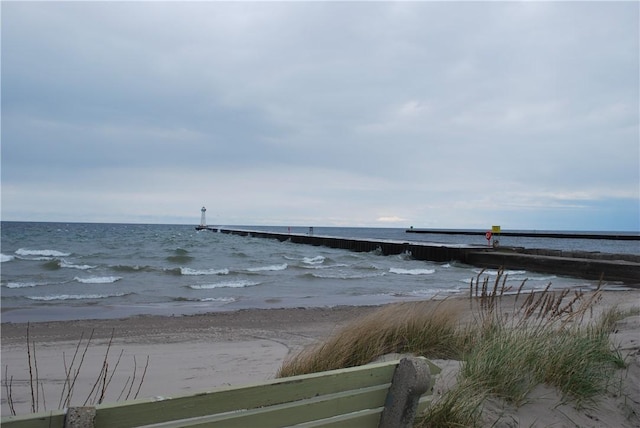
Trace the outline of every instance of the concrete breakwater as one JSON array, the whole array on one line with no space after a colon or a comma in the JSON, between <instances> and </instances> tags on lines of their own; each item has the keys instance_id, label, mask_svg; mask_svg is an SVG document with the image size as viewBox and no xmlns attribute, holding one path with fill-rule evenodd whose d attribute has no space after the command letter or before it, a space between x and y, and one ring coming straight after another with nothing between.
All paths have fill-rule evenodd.
<instances>
[{"instance_id":1,"label":"concrete breakwater","mask_svg":"<svg viewBox=\"0 0 640 428\"><path fill-rule=\"evenodd\" d=\"M600 233L578 232L557 232L535 231L501 231L498 235L508 237L524 237L543 238L566 239L586 239L607 240L630 241L640 241L640 234L631 232L604 232ZM467 235L478 236L485 235L486 231L468 230L429 229L410 228L404 231L407 233L424 234L459 235Z\"/></svg>"},{"instance_id":2,"label":"concrete breakwater","mask_svg":"<svg viewBox=\"0 0 640 428\"><path fill-rule=\"evenodd\" d=\"M230 234L288 241L294 243L342 249L358 252L380 251L384 255L410 253L415 259L439 262L457 261L478 267L489 268L521 269L537 272L576 277L594 280L619 281L626 284L640 287L640 255L614 254L572 251L568 252L556 250L531 249L504 247L492 248L482 246L461 244L440 244L406 241L334 237L310 234L285 233L223 228L210 228L210 230Z\"/></svg>"}]
</instances>

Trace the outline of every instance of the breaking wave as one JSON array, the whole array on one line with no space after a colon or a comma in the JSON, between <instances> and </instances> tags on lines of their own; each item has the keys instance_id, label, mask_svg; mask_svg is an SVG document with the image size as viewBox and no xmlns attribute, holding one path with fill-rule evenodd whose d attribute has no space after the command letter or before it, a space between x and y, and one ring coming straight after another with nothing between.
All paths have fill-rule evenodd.
<instances>
[{"instance_id":1,"label":"breaking wave","mask_svg":"<svg viewBox=\"0 0 640 428\"><path fill-rule=\"evenodd\" d=\"M208 269L200 270L188 268L181 267L179 272L183 275L197 276L202 275L225 275L229 274L229 270L225 268L226 269Z\"/></svg>"},{"instance_id":2,"label":"breaking wave","mask_svg":"<svg viewBox=\"0 0 640 428\"><path fill-rule=\"evenodd\" d=\"M391 273L403 275L427 275L435 273L435 269L410 269L394 268L390 268L389 271Z\"/></svg>"},{"instance_id":3,"label":"breaking wave","mask_svg":"<svg viewBox=\"0 0 640 428\"><path fill-rule=\"evenodd\" d=\"M81 283L88 284L100 284L113 283L121 279L122 279L122 277L114 276L107 276L105 277L93 277L85 278L75 277L74 280Z\"/></svg>"},{"instance_id":4,"label":"breaking wave","mask_svg":"<svg viewBox=\"0 0 640 428\"><path fill-rule=\"evenodd\" d=\"M191 285L186 287L197 290L207 289L224 288L241 288L259 285L261 283L245 280L240 280L238 281L233 281L223 282L211 284L205 284Z\"/></svg>"},{"instance_id":5,"label":"breaking wave","mask_svg":"<svg viewBox=\"0 0 640 428\"><path fill-rule=\"evenodd\" d=\"M0 253L0 262L2 263L11 261L15 259L15 256L11 255L7 255Z\"/></svg>"},{"instance_id":6,"label":"breaking wave","mask_svg":"<svg viewBox=\"0 0 640 428\"><path fill-rule=\"evenodd\" d=\"M272 271L279 271L286 270L288 266L285 262L284 264L274 265L265 266L249 268L245 269L249 272L253 272Z\"/></svg>"},{"instance_id":7,"label":"breaking wave","mask_svg":"<svg viewBox=\"0 0 640 428\"><path fill-rule=\"evenodd\" d=\"M7 288L24 288L35 287L41 285L46 285L44 284L32 282L10 282L4 285Z\"/></svg>"},{"instance_id":8,"label":"breaking wave","mask_svg":"<svg viewBox=\"0 0 640 428\"><path fill-rule=\"evenodd\" d=\"M14 253L21 256L33 256L56 257L65 257L70 255L72 253L66 253L55 250L47 250L49 249L41 250L34 250L24 249L20 248Z\"/></svg>"},{"instance_id":9,"label":"breaking wave","mask_svg":"<svg viewBox=\"0 0 640 428\"><path fill-rule=\"evenodd\" d=\"M27 299L39 301L45 301L68 300L92 300L109 298L116 297L120 297L125 296L133 293L115 293L113 294L93 294L79 295L63 294L59 295L39 296L25 296Z\"/></svg>"}]
</instances>

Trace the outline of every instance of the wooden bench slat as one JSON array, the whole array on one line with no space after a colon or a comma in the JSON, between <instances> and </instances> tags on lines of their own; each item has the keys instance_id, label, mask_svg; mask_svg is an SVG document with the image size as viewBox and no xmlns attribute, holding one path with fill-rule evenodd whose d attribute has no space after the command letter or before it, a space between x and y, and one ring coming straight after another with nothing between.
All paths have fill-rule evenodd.
<instances>
[{"instance_id":1,"label":"wooden bench slat","mask_svg":"<svg viewBox=\"0 0 640 428\"><path fill-rule=\"evenodd\" d=\"M299 424L293 425L287 428L314 428L318 427L329 428L364 428L377 426L384 408L383 406L371 409L363 410L351 413L313 421L306 422Z\"/></svg>"},{"instance_id":2,"label":"wooden bench slat","mask_svg":"<svg viewBox=\"0 0 640 428\"><path fill-rule=\"evenodd\" d=\"M162 400L137 400L96 406L95 428L121 427L127 428L179 419L183 419L231 411L238 408L238 403L248 409L280 404L349 389L363 388L391 382L397 362L378 363L350 368L270 380L259 384L240 388L236 387L222 388L203 393Z\"/></svg>"},{"instance_id":3,"label":"wooden bench slat","mask_svg":"<svg viewBox=\"0 0 640 428\"><path fill-rule=\"evenodd\" d=\"M244 409L230 412L143 426L145 428L206 427L242 428L256 426L263 428L289 426L310 421L373 408L383 406L390 383L370 387L323 395L301 400L266 407L251 409Z\"/></svg>"},{"instance_id":4,"label":"wooden bench slat","mask_svg":"<svg viewBox=\"0 0 640 428\"><path fill-rule=\"evenodd\" d=\"M61 410L42 412L35 414L31 414L12 416L2 417L2 421L1 425L6 426L10 426L10 428L63 428L66 414L66 412Z\"/></svg>"}]
</instances>

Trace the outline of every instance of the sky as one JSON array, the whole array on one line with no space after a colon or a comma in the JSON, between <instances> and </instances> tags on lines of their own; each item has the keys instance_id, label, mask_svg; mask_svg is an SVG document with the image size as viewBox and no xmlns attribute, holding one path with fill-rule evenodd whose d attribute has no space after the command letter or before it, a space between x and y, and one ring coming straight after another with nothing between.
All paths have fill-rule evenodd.
<instances>
[{"instance_id":1,"label":"sky","mask_svg":"<svg viewBox=\"0 0 640 428\"><path fill-rule=\"evenodd\" d=\"M484 229L499 224L502 229L640 231L640 47L640 2L632 2L55 2L1 2L1 220L199 224L201 206L206 206L208 225L251 225L454 228Z\"/></svg>"}]
</instances>

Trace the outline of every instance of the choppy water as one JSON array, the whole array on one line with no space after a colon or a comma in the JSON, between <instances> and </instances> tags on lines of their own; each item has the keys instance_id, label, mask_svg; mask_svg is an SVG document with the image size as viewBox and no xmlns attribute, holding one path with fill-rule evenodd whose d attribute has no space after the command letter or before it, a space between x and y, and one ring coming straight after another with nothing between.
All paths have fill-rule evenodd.
<instances>
[{"instance_id":1,"label":"choppy water","mask_svg":"<svg viewBox=\"0 0 640 428\"><path fill-rule=\"evenodd\" d=\"M183 314L252 308L303 307L376 304L466 293L470 282L481 271L477 268L456 262L436 263L413 260L410 255L384 256L376 252L356 253L343 250L295 244L288 242L194 230L194 225L157 225L2 222L1 275L2 322L14 322L93 318L111 318L142 314ZM407 235L403 229L315 228L314 233L319 235L423 241L464 244L485 244L483 237L447 235ZM510 238L506 245L638 254L638 242ZM508 282L517 286L526 278L528 288L543 288L549 283L558 288L570 287L591 288L597 285L593 281L511 270ZM291 233L308 233L307 228L292 228ZM496 272L488 271L482 275L493 276ZM282 231L287 228L259 228Z\"/></svg>"}]
</instances>

